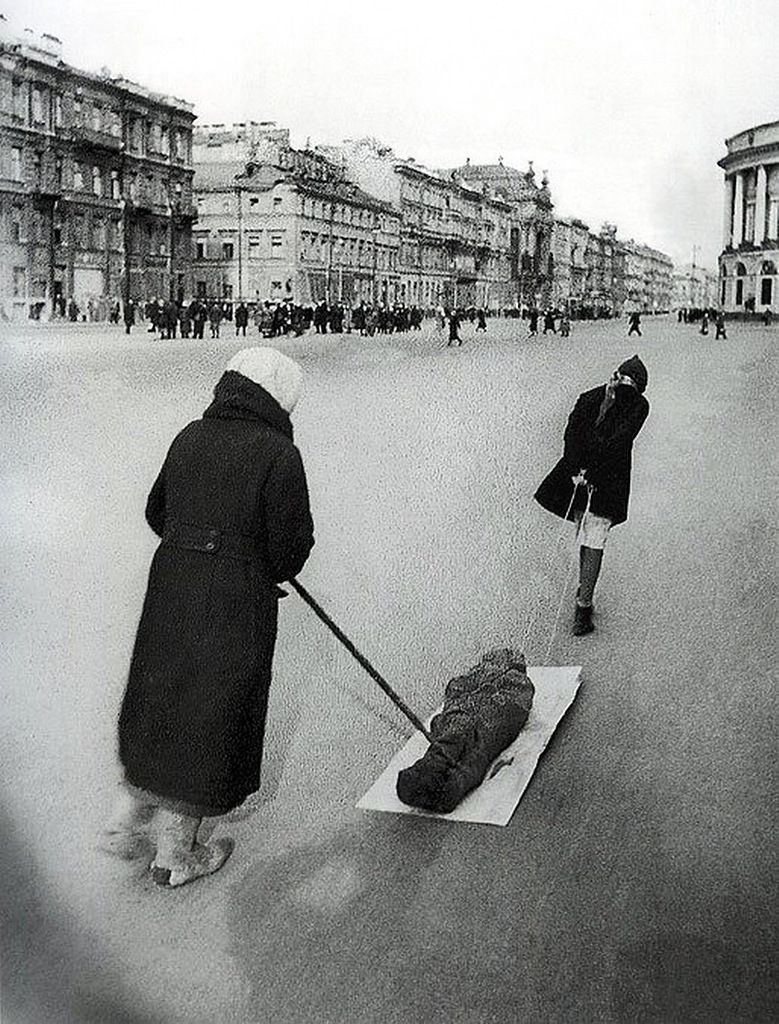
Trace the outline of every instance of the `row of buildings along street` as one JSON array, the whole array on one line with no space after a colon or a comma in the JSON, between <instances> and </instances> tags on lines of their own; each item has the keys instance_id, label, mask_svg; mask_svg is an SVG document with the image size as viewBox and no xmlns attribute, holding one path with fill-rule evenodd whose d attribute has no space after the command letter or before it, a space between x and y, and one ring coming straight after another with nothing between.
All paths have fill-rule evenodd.
<instances>
[{"instance_id":1,"label":"row of buildings along street","mask_svg":"<svg viewBox=\"0 0 779 1024\"><path fill-rule=\"evenodd\" d=\"M129 298L141 303L152 299L328 303L509 310L551 306L577 316L614 316L626 312L720 305L728 311L769 309L776 296L777 205L779 201L779 123L756 129L727 143L724 253L720 260L720 278L694 263L675 268L669 256L637 241L620 239L614 224L595 230L579 219L555 216L548 174L496 163L431 169L372 139L347 140L340 145L293 147L289 131L269 122L198 126L192 105L110 74L81 72L63 61L60 41L51 36L12 38L0 21L0 220L0 313L5 319L69 315L103 320L111 307Z\"/></svg>"}]
</instances>

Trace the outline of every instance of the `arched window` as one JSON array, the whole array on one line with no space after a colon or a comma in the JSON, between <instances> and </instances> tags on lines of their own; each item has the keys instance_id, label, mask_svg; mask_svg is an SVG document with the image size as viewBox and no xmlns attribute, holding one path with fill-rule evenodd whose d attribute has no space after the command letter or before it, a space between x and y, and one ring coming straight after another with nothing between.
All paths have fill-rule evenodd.
<instances>
[{"instance_id":1,"label":"arched window","mask_svg":"<svg viewBox=\"0 0 779 1024\"><path fill-rule=\"evenodd\" d=\"M741 262L736 264L736 276L746 276L746 269L743 263Z\"/></svg>"},{"instance_id":2,"label":"arched window","mask_svg":"<svg viewBox=\"0 0 779 1024\"><path fill-rule=\"evenodd\" d=\"M765 260L762 264L761 273L765 275L777 275L776 264L771 260Z\"/></svg>"}]
</instances>

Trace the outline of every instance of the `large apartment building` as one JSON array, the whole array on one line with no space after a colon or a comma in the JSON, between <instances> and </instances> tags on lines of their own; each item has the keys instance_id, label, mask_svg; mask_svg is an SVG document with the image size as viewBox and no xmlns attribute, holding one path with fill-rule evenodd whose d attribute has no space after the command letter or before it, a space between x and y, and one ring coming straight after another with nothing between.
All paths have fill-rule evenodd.
<instances>
[{"instance_id":1,"label":"large apartment building","mask_svg":"<svg viewBox=\"0 0 779 1024\"><path fill-rule=\"evenodd\" d=\"M199 220L194 235L194 288L199 297L313 304L323 301L352 305L396 302L400 294L399 279L400 215L392 206L365 192L350 180L341 165L310 149L295 149L290 143L289 131L269 123L249 122L240 124L196 126L195 134L195 191Z\"/></svg>"},{"instance_id":2,"label":"large apartment building","mask_svg":"<svg viewBox=\"0 0 779 1024\"><path fill-rule=\"evenodd\" d=\"M98 74L77 70L63 61L61 41L50 35L13 37L0 16L0 316L8 318L74 315L104 318L111 304L128 298L179 297L191 292L191 226L196 212L192 200L191 134L194 114L190 103L155 93L105 70Z\"/></svg>"}]
</instances>

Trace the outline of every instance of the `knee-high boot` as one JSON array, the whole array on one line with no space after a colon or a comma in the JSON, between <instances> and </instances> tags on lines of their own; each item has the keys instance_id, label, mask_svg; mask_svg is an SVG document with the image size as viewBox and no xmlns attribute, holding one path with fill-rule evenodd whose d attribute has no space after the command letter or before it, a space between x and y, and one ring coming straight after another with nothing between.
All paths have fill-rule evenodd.
<instances>
[{"instance_id":1,"label":"knee-high boot","mask_svg":"<svg viewBox=\"0 0 779 1024\"><path fill-rule=\"evenodd\" d=\"M602 549L591 548L583 545L580 548L580 573L573 630L574 635L583 635L593 631L594 627L592 620L592 602L595 586L597 582L601 567L603 555Z\"/></svg>"}]
</instances>

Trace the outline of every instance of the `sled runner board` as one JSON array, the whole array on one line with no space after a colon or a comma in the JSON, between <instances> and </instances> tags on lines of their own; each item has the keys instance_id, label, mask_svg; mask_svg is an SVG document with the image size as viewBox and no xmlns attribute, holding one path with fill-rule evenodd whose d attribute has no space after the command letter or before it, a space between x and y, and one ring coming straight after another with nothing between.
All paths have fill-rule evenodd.
<instances>
[{"instance_id":1,"label":"sled runner board","mask_svg":"<svg viewBox=\"0 0 779 1024\"><path fill-rule=\"evenodd\" d=\"M428 744L421 734L415 733L394 757L381 775L356 806L361 809L390 812L504 826L508 824L533 774L540 756L576 695L580 684L581 666L549 667L528 667L527 673L535 687L534 701L527 723L513 743L502 752L489 768L481 785L467 795L452 813L439 814L407 806L398 798L395 787L399 771L410 766L424 754ZM489 778L496 766L511 759L494 776ZM425 724L429 727L432 715Z\"/></svg>"}]
</instances>

